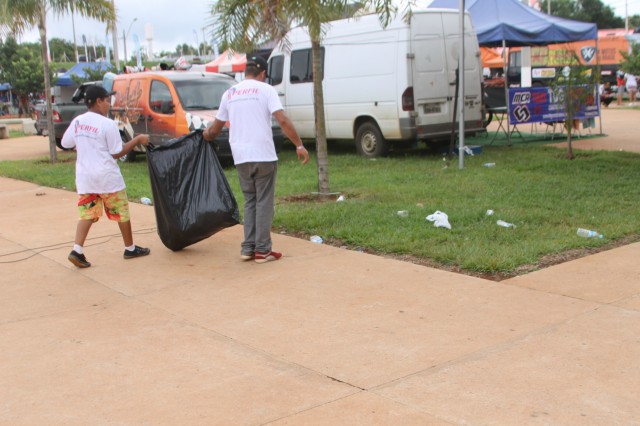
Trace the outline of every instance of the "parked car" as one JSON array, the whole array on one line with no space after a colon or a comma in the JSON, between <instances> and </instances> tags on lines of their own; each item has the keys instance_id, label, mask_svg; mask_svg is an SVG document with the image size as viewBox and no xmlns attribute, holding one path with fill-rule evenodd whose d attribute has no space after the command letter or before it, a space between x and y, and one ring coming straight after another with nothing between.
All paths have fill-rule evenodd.
<instances>
[{"instance_id":1,"label":"parked car","mask_svg":"<svg viewBox=\"0 0 640 426\"><path fill-rule=\"evenodd\" d=\"M61 140L67 128L75 117L87 111L87 108L84 102L84 95L87 88L92 85L102 85L101 81L87 82L80 85L73 95L72 102L58 103L52 104L52 113L54 128L54 132L56 143L59 149L64 149L61 144ZM34 105L36 117L36 130L39 135L48 136L47 115L47 108L46 103Z\"/></svg>"},{"instance_id":2,"label":"parked car","mask_svg":"<svg viewBox=\"0 0 640 426\"><path fill-rule=\"evenodd\" d=\"M112 101L111 115L118 123L125 138L133 137L137 134L148 134L152 145L159 146L174 138L184 135L192 131L206 128L215 117L223 93L237 82L232 78L223 74L204 72L178 71L147 71L136 73L113 75L112 90L116 92ZM231 153L228 138L228 132L224 131L215 141L218 147L218 156L224 159L231 159ZM277 152L281 149L283 141L282 132L274 119L273 123L274 144ZM141 145L120 160L127 161L134 161L138 153L145 152L145 147ZM104 85L108 88L110 84L105 81Z\"/></svg>"}]
</instances>

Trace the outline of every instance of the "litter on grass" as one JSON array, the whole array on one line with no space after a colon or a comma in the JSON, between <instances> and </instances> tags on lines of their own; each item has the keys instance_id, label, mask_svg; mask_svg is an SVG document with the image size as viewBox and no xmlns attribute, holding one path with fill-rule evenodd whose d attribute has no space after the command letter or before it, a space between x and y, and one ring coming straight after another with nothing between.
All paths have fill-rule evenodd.
<instances>
[{"instance_id":1,"label":"litter on grass","mask_svg":"<svg viewBox=\"0 0 640 426\"><path fill-rule=\"evenodd\" d=\"M511 227L516 228L516 225L515 225L511 223L506 222L502 220L499 220L495 223L499 226L508 228Z\"/></svg>"},{"instance_id":2,"label":"litter on grass","mask_svg":"<svg viewBox=\"0 0 640 426\"><path fill-rule=\"evenodd\" d=\"M426 217L426 220L433 222L435 227L443 227L451 230L451 226L448 220L448 216L445 212L437 211L432 214Z\"/></svg>"}]
</instances>

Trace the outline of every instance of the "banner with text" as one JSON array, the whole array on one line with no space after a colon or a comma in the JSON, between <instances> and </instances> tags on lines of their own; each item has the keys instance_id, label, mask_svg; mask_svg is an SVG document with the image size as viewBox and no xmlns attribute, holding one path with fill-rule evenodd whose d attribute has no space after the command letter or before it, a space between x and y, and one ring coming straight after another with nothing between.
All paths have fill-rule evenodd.
<instances>
[{"instance_id":1,"label":"banner with text","mask_svg":"<svg viewBox=\"0 0 640 426\"><path fill-rule=\"evenodd\" d=\"M565 121L566 117L565 104L566 87L535 87L531 88L509 88L509 110L510 124L515 125L527 123ZM570 95L573 99L573 119L579 119L599 117L599 97L595 85L581 85L572 88Z\"/></svg>"}]
</instances>

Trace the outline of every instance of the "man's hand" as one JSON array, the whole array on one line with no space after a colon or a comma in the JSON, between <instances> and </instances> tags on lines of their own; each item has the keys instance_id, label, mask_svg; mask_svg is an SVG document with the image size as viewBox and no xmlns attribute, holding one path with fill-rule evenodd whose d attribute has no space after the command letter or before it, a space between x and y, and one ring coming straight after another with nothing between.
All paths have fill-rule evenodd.
<instances>
[{"instance_id":1,"label":"man's hand","mask_svg":"<svg viewBox=\"0 0 640 426\"><path fill-rule=\"evenodd\" d=\"M149 142L149 135L147 134L139 134L141 135L137 135L134 139L137 139L137 143L142 145L147 146Z\"/></svg>"},{"instance_id":2,"label":"man's hand","mask_svg":"<svg viewBox=\"0 0 640 426\"><path fill-rule=\"evenodd\" d=\"M303 165L308 163L309 159L309 154L305 147L301 145L296 148L296 152L299 160L300 160Z\"/></svg>"},{"instance_id":3,"label":"man's hand","mask_svg":"<svg viewBox=\"0 0 640 426\"><path fill-rule=\"evenodd\" d=\"M208 142L212 142L218 135L221 131L226 122L216 119L212 122L208 127L204 129L203 134L203 139Z\"/></svg>"}]
</instances>

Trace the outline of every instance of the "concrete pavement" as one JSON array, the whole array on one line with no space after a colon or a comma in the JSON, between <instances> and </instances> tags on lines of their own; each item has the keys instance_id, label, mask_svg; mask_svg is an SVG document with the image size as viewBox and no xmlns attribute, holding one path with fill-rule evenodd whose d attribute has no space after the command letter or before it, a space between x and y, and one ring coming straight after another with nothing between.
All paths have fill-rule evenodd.
<instances>
[{"instance_id":1,"label":"concrete pavement","mask_svg":"<svg viewBox=\"0 0 640 426\"><path fill-rule=\"evenodd\" d=\"M640 266L640 244L632 244L498 283L274 234L274 246L286 254L281 261L261 265L238 260L239 225L177 253L164 248L156 234L153 206L131 205L136 243L153 249L147 258L122 260L122 244L116 225L105 220L94 225L85 251L93 267L79 271L67 261L76 222L75 194L0 177L0 271L0 425L85 424L222 425L272 425L609 424L640 425ZM0 141L0 160L15 158L8 144L32 144L30 152L48 153L46 138Z\"/></svg>"}]
</instances>

